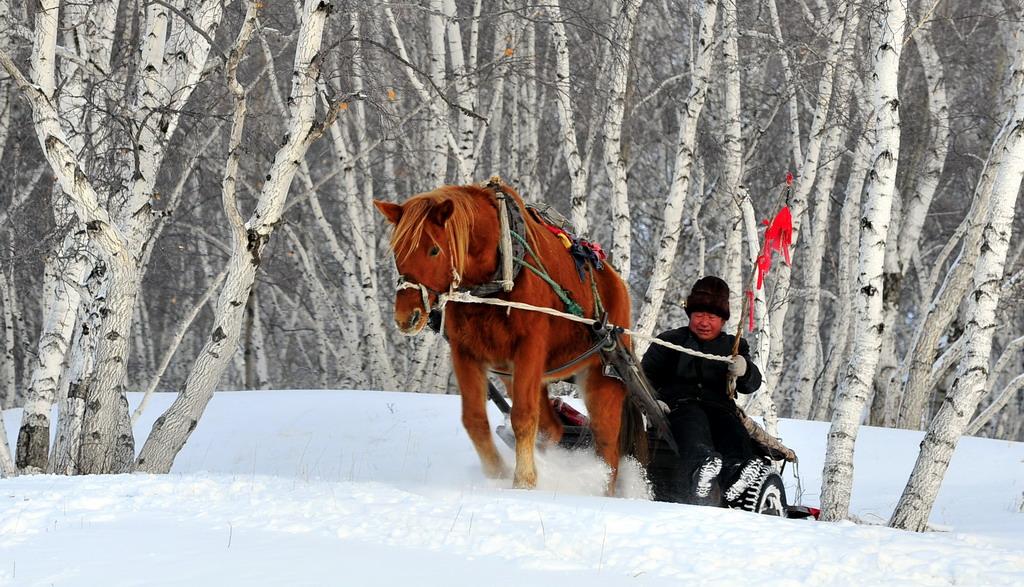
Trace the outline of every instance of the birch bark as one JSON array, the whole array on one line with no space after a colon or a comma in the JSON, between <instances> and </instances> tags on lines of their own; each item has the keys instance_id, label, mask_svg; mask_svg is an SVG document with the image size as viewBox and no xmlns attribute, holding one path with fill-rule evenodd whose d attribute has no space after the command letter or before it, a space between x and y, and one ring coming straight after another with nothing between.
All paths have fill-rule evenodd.
<instances>
[{"instance_id":1,"label":"birch bark","mask_svg":"<svg viewBox=\"0 0 1024 587\"><path fill-rule=\"evenodd\" d=\"M976 417L972 420L965 431L966 435L975 435L1005 406L1024 385L1024 373L1013 378L994 398L990 404ZM1024 346L1024 337L1018 337L1006 345L989 378L987 386L986 395L993 394L999 376L1019 354Z\"/></svg>"},{"instance_id":2,"label":"birch bark","mask_svg":"<svg viewBox=\"0 0 1024 587\"><path fill-rule=\"evenodd\" d=\"M604 121L604 162L611 186L612 243L611 260L624 280L628 284L631 266L631 246L632 236L625 157L623 152L622 131L626 107L626 98L632 40L638 14L644 0L622 0L609 55L609 104Z\"/></svg>"},{"instance_id":3,"label":"birch bark","mask_svg":"<svg viewBox=\"0 0 1024 587\"><path fill-rule=\"evenodd\" d=\"M555 55L555 83L554 94L557 107L562 150L568 169L570 181L570 221L580 234L586 234L588 229L586 213L586 193L589 177L588 170L583 164L577 139L574 108L572 95L569 42L565 25L562 18L559 0L552 0L547 8L551 21L551 32Z\"/></svg>"},{"instance_id":4,"label":"birch bark","mask_svg":"<svg viewBox=\"0 0 1024 587\"><path fill-rule=\"evenodd\" d=\"M475 63L471 61L467 66L455 0L443 0L442 9L446 23L446 34L451 71L454 78L455 98L460 108L457 119L457 154L456 158L459 183L472 183L475 166L474 151L476 130L474 119L468 114L476 109L476 89L470 85L469 72L471 67L475 67ZM476 23L478 18L480 2L476 0L475 4L478 17L471 23Z\"/></svg>"},{"instance_id":5,"label":"birch bark","mask_svg":"<svg viewBox=\"0 0 1024 587\"><path fill-rule=\"evenodd\" d=\"M722 53L724 64L724 119L725 125L722 142L725 155L725 167L722 178L723 192L726 198L725 251L722 276L730 288L730 307L735 310L725 328L729 332L735 332L742 313L737 310L747 303L745 292L747 284L743 276L743 239L742 198L744 170L742 133L741 78L739 59L737 7L735 2L726 2L723 6L722 31L723 42Z\"/></svg>"},{"instance_id":6,"label":"birch bark","mask_svg":"<svg viewBox=\"0 0 1024 587\"><path fill-rule=\"evenodd\" d=\"M6 273L0 267L0 304L2 304L2 316L4 341L2 358L0 358L0 413L4 409L13 407L17 394L16 390L15 345L15 330L14 326L15 314L13 307L15 300ZM0 438L6 444L6 436Z\"/></svg>"},{"instance_id":7,"label":"birch bark","mask_svg":"<svg viewBox=\"0 0 1024 587\"><path fill-rule=\"evenodd\" d=\"M54 105L54 63L57 15L59 4L56 0L45 0L39 7L33 56L33 72L37 85L30 84L5 53L0 53L0 63L27 97L32 109L34 127L45 156L71 201L77 215L93 234L93 241L101 252L112 284L137 283L137 271L130 257L125 236L112 222L108 214L99 204L97 193L82 170L61 126ZM85 413L93 417L82 441L76 464L84 472L124 471L128 468L133 445L130 430L125 431L121 416L127 414L127 403L124 398L125 363L132 298L116 286L106 298L105 306L111 314L103 322L98 334L95 385L88 393Z\"/></svg>"},{"instance_id":8,"label":"birch bark","mask_svg":"<svg viewBox=\"0 0 1024 587\"><path fill-rule=\"evenodd\" d=\"M862 196L862 192L873 146L873 116L858 141L852 156L844 201L839 220L839 241L837 245L837 255L840 265L837 272L835 321L828 343L831 355L826 359L825 368L816 390L812 413L812 418L816 420L828 420L837 392L839 368L847 363L855 293L850 277L856 274L857 256L853 252Z\"/></svg>"},{"instance_id":9,"label":"birch bark","mask_svg":"<svg viewBox=\"0 0 1024 587\"><path fill-rule=\"evenodd\" d=\"M433 116L429 123L428 140L428 167L431 186L442 185L446 180L448 146L446 139L448 120L443 106L438 99L427 96ZM443 16L445 0L429 0L429 12L428 16L429 32L428 72L435 88L443 88L446 68L445 24Z\"/></svg>"},{"instance_id":10,"label":"birch bark","mask_svg":"<svg viewBox=\"0 0 1024 587\"><path fill-rule=\"evenodd\" d=\"M880 351L881 334L886 325L882 324L882 267L899 155L900 125L899 101L897 84L907 10L901 0L886 0L880 5L877 20L872 23L875 50L873 71L875 79L873 86L877 140L872 153L873 168L870 174L861 225L856 307L856 334L853 351L839 394L828 438L821 491L822 516L828 520L845 519L848 515L853 476L853 452L862 412L868 399Z\"/></svg>"}]
</instances>

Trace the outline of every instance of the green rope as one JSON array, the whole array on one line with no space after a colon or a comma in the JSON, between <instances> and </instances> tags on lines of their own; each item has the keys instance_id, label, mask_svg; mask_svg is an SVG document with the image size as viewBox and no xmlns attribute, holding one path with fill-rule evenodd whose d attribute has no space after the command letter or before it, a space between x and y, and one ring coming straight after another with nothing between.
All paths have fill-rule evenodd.
<instances>
[{"instance_id":1,"label":"green rope","mask_svg":"<svg viewBox=\"0 0 1024 587\"><path fill-rule=\"evenodd\" d=\"M572 299L569 293L550 277L536 253L524 237L518 233L512 232L512 236L518 239L524 246L527 252L531 255L541 268L537 268L526 261L525 258L516 258L515 260L522 265L530 270L551 286L556 295L560 298L569 313L583 318L584 313L582 307Z\"/></svg>"},{"instance_id":2,"label":"green rope","mask_svg":"<svg viewBox=\"0 0 1024 587\"><path fill-rule=\"evenodd\" d=\"M533 272L540 278L549 284L555 293L561 300L564 304L568 312L579 317L583 317L584 312L581 306L570 298L569 293L565 290L546 273L546 271L542 271L521 258L515 258L516 261Z\"/></svg>"}]
</instances>

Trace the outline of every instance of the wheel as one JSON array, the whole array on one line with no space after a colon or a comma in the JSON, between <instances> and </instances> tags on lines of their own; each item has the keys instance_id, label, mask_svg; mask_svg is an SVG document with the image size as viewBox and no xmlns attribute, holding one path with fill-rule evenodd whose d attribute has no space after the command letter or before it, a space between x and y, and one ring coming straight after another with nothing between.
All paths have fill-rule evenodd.
<instances>
[{"instance_id":1,"label":"wheel","mask_svg":"<svg viewBox=\"0 0 1024 587\"><path fill-rule=\"evenodd\" d=\"M740 508L746 511L779 517L785 517L787 505L784 485L780 476L774 472L769 472L759 484L751 485L740 498Z\"/></svg>"}]
</instances>

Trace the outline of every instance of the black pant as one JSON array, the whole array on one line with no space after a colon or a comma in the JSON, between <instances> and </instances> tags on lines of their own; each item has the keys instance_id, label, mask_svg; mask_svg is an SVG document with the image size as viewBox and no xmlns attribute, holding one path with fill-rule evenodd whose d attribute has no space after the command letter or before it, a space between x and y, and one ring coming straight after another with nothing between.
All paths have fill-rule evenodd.
<instances>
[{"instance_id":1,"label":"black pant","mask_svg":"<svg viewBox=\"0 0 1024 587\"><path fill-rule=\"evenodd\" d=\"M679 447L682 461L683 481L689 480L691 484L691 495L696 471L708 456L721 456L723 463L722 470L718 478L719 487L723 490L729 487L737 478L742 467L747 461L756 456L751 438L731 407L695 401L680 402L669 415L669 425Z\"/></svg>"}]
</instances>

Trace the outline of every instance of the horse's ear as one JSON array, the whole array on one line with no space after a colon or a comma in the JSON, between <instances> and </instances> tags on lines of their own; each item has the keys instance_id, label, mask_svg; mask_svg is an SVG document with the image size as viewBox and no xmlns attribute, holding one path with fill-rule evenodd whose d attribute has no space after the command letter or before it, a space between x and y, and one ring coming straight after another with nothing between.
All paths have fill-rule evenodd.
<instances>
[{"instance_id":1,"label":"horse's ear","mask_svg":"<svg viewBox=\"0 0 1024 587\"><path fill-rule=\"evenodd\" d=\"M447 220L452 214L454 210L454 204L452 200L444 200L432 208L429 216L431 220L443 228Z\"/></svg>"},{"instance_id":2,"label":"horse's ear","mask_svg":"<svg viewBox=\"0 0 1024 587\"><path fill-rule=\"evenodd\" d=\"M392 225L397 225L402 215L403 211L401 205L379 200L373 200L374 205L385 217Z\"/></svg>"}]
</instances>

